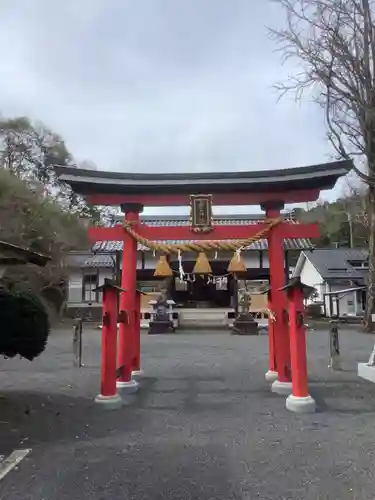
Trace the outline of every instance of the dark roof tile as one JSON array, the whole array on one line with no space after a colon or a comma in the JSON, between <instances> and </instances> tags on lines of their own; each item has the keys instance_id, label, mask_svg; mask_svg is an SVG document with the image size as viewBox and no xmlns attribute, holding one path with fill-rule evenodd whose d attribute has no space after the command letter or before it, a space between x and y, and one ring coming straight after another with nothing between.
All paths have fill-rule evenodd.
<instances>
[{"instance_id":1,"label":"dark roof tile","mask_svg":"<svg viewBox=\"0 0 375 500\"><path fill-rule=\"evenodd\" d=\"M349 263L352 261L358 261L365 262L368 257L368 250L364 249L336 248L326 248L322 249L315 249L312 251L306 251L304 252L309 261L312 263L324 280L336 279L363 280L367 273L367 269L356 269Z\"/></svg>"}]
</instances>

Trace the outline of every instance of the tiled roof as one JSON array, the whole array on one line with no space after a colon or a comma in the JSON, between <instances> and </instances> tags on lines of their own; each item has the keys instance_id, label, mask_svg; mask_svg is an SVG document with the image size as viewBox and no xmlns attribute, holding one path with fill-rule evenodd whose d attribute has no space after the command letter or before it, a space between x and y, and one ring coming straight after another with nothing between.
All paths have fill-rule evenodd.
<instances>
[{"instance_id":1,"label":"tiled roof","mask_svg":"<svg viewBox=\"0 0 375 500\"><path fill-rule=\"evenodd\" d=\"M65 261L65 265L70 268L78 268L83 266L85 262L92 254L92 252L88 251L72 251L66 256Z\"/></svg>"},{"instance_id":2,"label":"tiled roof","mask_svg":"<svg viewBox=\"0 0 375 500\"><path fill-rule=\"evenodd\" d=\"M93 252L107 252L109 253L117 251L122 251L123 245L123 241L97 241L93 247ZM284 239L283 245L285 250L302 250L311 249L313 246L309 239L299 238L301 239ZM244 249L247 250L268 250L268 244L267 239L262 239L255 242ZM186 241L180 240L163 240L162 243L178 244L179 243L186 243ZM138 250L142 251L146 251L149 249L143 245L139 244L138 246Z\"/></svg>"},{"instance_id":3,"label":"tiled roof","mask_svg":"<svg viewBox=\"0 0 375 500\"><path fill-rule=\"evenodd\" d=\"M365 262L368 257L368 250L364 249L336 248L325 248L323 249L315 249L312 251L305 251L304 254L313 265L322 277L323 279L328 280L341 279L352 280L361 282L365 280L368 273L368 269L356 269L349 263L353 261Z\"/></svg>"},{"instance_id":4,"label":"tiled roof","mask_svg":"<svg viewBox=\"0 0 375 500\"><path fill-rule=\"evenodd\" d=\"M95 267L93 268L100 267L107 267L111 268L114 267L114 260L111 255L105 254L96 254L91 257L86 259L83 264L82 267Z\"/></svg>"},{"instance_id":5,"label":"tiled roof","mask_svg":"<svg viewBox=\"0 0 375 500\"><path fill-rule=\"evenodd\" d=\"M48 256L40 254L26 248L18 246L8 242L0 241L0 252L1 260L10 264L13 263L24 263L28 262L43 267L52 259Z\"/></svg>"},{"instance_id":6,"label":"tiled roof","mask_svg":"<svg viewBox=\"0 0 375 500\"><path fill-rule=\"evenodd\" d=\"M171 226L190 226L190 220L189 216L169 216L162 217L149 215L151 216L141 216L140 221L152 227ZM266 219L260 215L249 215L241 214L239 215L215 216L212 223L219 226L226 225L243 225L256 224L262 222ZM119 223L123 222L123 217L121 216L116 217L116 222Z\"/></svg>"},{"instance_id":7,"label":"tiled roof","mask_svg":"<svg viewBox=\"0 0 375 500\"><path fill-rule=\"evenodd\" d=\"M230 215L214 217L213 225L251 225L264 222L264 217L257 215ZM190 221L188 216L166 216L163 218L159 216L143 216L140 220L150 226L156 227L165 226L188 226ZM91 249L95 252L109 252L122 251L123 244L122 241L97 241ZM284 239L284 250L303 250L313 248L312 242L308 239L303 238L299 239ZM245 248L248 250L268 250L268 244L266 239L262 239ZM182 243L186 243L186 241L176 240L165 240L161 242L173 244ZM145 251L149 249L142 245L138 245L138 250ZM118 218L117 223L123 219Z\"/></svg>"},{"instance_id":8,"label":"tiled roof","mask_svg":"<svg viewBox=\"0 0 375 500\"><path fill-rule=\"evenodd\" d=\"M262 213L258 214L238 214L216 215L213 216L213 225L244 225L261 223L265 221L266 217ZM190 225L190 217L187 215L167 215L163 216L157 215L141 215L140 220L141 222L151 226L186 226ZM286 210L281 212L284 219L289 221L293 218L294 210ZM115 223L123 223L123 215L117 215L115 218Z\"/></svg>"}]
</instances>

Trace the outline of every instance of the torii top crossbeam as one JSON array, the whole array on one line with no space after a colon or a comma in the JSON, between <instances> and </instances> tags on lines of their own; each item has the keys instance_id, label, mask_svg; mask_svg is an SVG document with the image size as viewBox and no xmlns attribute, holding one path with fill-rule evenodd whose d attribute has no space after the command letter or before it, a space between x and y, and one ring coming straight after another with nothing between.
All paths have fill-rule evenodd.
<instances>
[{"instance_id":1,"label":"torii top crossbeam","mask_svg":"<svg viewBox=\"0 0 375 500\"><path fill-rule=\"evenodd\" d=\"M351 169L352 163L348 161L338 161L329 163L304 167L279 170L206 173L177 173L146 174L111 172L60 166L55 167L60 180L69 183L75 192L84 196L89 203L100 205L117 205L137 203L147 206L172 206L189 205L189 195L210 192L213 197L213 205L245 205L260 204L274 200L286 203L311 202L317 200L321 190L332 189L338 178L344 175Z\"/></svg>"}]
</instances>

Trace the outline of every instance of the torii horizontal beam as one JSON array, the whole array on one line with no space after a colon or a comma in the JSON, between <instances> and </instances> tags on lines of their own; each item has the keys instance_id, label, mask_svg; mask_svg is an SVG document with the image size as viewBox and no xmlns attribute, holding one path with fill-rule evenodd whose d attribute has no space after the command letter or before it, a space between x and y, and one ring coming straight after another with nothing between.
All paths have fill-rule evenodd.
<instances>
[{"instance_id":1,"label":"torii horizontal beam","mask_svg":"<svg viewBox=\"0 0 375 500\"><path fill-rule=\"evenodd\" d=\"M207 233L196 233L191 230L190 226L168 226L152 227L142 223L133 227L134 231L144 238L154 241L173 240L191 241L206 240L235 240L246 239L254 236L265 228L266 224L261 222L256 224L246 225L225 225L215 226L211 232ZM282 222L282 228L281 237L285 239L297 239L301 238L312 239L320 237L318 224L314 223L304 224L298 224L290 222ZM122 241L125 230L122 225L117 225L109 228L103 227L93 227L89 228L89 238L91 242L102 241Z\"/></svg>"},{"instance_id":2,"label":"torii horizontal beam","mask_svg":"<svg viewBox=\"0 0 375 500\"><path fill-rule=\"evenodd\" d=\"M256 205L271 201L278 201L282 200L285 204L292 203L303 203L316 201L319 197L320 192L319 189L308 189L299 191L288 191L281 193L265 193L261 192L255 193L218 193L213 195L213 203L217 206L241 206ZM115 206L119 206L123 204L140 204L146 207L186 206L189 206L190 202L189 195L181 194L89 194L84 196L89 205ZM211 191L207 188L207 192Z\"/></svg>"}]
</instances>

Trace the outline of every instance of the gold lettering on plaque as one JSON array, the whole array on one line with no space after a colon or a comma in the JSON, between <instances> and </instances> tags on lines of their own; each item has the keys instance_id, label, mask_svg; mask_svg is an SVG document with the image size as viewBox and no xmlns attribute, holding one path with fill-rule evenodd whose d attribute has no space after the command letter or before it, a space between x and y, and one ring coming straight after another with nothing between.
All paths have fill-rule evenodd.
<instances>
[{"instance_id":1,"label":"gold lettering on plaque","mask_svg":"<svg viewBox=\"0 0 375 500\"><path fill-rule=\"evenodd\" d=\"M190 198L190 216L191 230L194 232L209 232L213 230L212 223L212 195L191 195Z\"/></svg>"}]
</instances>

